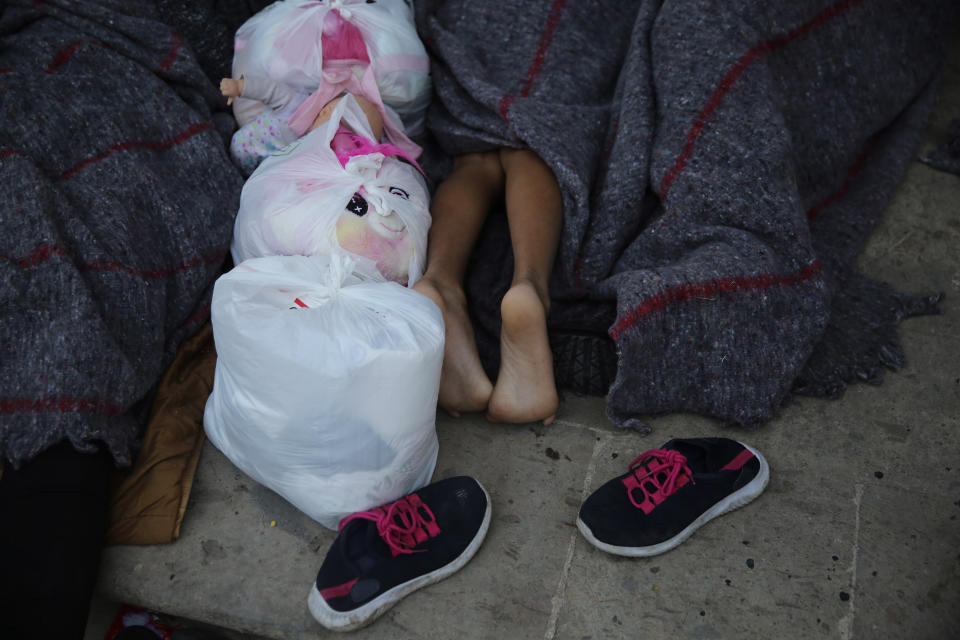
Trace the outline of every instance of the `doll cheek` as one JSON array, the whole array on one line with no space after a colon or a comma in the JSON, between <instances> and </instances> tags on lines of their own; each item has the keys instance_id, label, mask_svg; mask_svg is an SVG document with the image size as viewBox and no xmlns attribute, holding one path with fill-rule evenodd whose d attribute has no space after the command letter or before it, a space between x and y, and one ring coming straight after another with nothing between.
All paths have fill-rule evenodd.
<instances>
[{"instance_id":1,"label":"doll cheek","mask_svg":"<svg viewBox=\"0 0 960 640\"><path fill-rule=\"evenodd\" d=\"M367 222L373 232L382 237L392 245L403 240L407 235L407 230L406 226L400 217L395 214L388 216L373 215L366 218Z\"/></svg>"},{"instance_id":2,"label":"doll cheek","mask_svg":"<svg viewBox=\"0 0 960 640\"><path fill-rule=\"evenodd\" d=\"M384 278L403 283L407 277L407 267L413 252L412 242L406 230L398 237L388 238L376 232L366 221L371 215L361 219L352 214L344 213L338 221L336 229L338 243L344 250L373 259Z\"/></svg>"},{"instance_id":3,"label":"doll cheek","mask_svg":"<svg viewBox=\"0 0 960 640\"><path fill-rule=\"evenodd\" d=\"M343 247L349 250L363 246L365 242L365 236L368 235L368 228L366 223L360 218L350 213L345 213L340 216L336 226L336 233L338 242Z\"/></svg>"}]
</instances>

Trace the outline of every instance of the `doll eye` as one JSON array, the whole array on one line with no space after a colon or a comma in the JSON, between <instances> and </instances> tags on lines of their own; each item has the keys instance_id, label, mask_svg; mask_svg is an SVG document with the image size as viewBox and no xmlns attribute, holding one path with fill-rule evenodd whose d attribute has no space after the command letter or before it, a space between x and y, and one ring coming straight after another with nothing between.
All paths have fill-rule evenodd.
<instances>
[{"instance_id":1,"label":"doll eye","mask_svg":"<svg viewBox=\"0 0 960 640\"><path fill-rule=\"evenodd\" d=\"M356 215L362 217L368 212L368 203L359 193L355 193L345 208Z\"/></svg>"},{"instance_id":2,"label":"doll eye","mask_svg":"<svg viewBox=\"0 0 960 640\"><path fill-rule=\"evenodd\" d=\"M408 192L398 187L389 187L389 193L396 195L406 200L409 200L409 196Z\"/></svg>"}]
</instances>

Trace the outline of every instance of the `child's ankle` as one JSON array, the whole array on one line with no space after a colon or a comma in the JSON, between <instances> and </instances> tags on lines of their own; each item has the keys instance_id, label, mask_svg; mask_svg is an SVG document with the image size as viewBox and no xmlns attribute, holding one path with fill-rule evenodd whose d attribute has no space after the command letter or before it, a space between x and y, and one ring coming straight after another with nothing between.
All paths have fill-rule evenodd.
<instances>
[{"instance_id":1,"label":"child's ankle","mask_svg":"<svg viewBox=\"0 0 960 640\"><path fill-rule=\"evenodd\" d=\"M536 277L524 276L515 277L511 284L511 289L519 285L524 286L529 286L533 289L540 301L545 311L549 311L551 302L549 294L549 287L547 283Z\"/></svg>"}]
</instances>

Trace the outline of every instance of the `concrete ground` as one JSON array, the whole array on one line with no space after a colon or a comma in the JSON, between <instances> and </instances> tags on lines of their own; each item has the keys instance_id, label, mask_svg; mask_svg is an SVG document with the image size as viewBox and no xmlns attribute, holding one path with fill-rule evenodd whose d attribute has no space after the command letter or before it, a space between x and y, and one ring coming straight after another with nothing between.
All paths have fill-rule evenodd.
<instances>
[{"instance_id":1,"label":"concrete ground","mask_svg":"<svg viewBox=\"0 0 960 640\"><path fill-rule=\"evenodd\" d=\"M412 594L371 626L352 635L359 639L440 639L763 638L916 639L956 637L960 613L960 255L960 179L915 161L860 261L865 271L909 292L946 292L942 315L906 320L900 331L910 364L877 386L853 385L839 401L797 398L760 430L723 430L716 422L687 414L654 419L651 437L614 429L605 417L603 399L567 396L552 427L492 425L479 416L437 417L441 448L436 477L467 473L480 479L492 497L494 516L488 537L474 560L452 578ZM86 640L99 640L121 601L227 629L230 638L310 639L335 637L314 623L306 608L306 595L334 535L234 468L217 450L206 446L180 540L167 546L109 548ZM650 559L623 559L595 550L573 526L581 500L607 479L623 472L634 456L671 438L722 434L746 441L771 462L771 483L760 499L705 526L676 550ZM921 155L943 134L950 119L960 117L960 46L956 48Z\"/></svg>"}]
</instances>

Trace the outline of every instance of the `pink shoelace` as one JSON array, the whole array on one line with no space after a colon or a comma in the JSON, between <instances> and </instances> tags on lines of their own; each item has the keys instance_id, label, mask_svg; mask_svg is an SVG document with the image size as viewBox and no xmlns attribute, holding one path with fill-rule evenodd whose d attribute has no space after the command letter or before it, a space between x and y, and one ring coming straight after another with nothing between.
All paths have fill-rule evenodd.
<instances>
[{"instance_id":1,"label":"pink shoelace","mask_svg":"<svg viewBox=\"0 0 960 640\"><path fill-rule=\"evenodd\" d=\"M341 530L354 519L365 519L376 522L379 534L389 547L393 556L414 553L413 547L437 535L441 532L433 512L416 494L410 494L390 504L367 511L355 513L341 520L337 529Z\"/></svg>"},{"instance_id":2,"label":"pink shoelace","mask_svg":"<svg viewBox=\"0 0 960 640\"><path fill-rule=\"evenodd\" d=\"M655 449L644 452L631 463L629 468L633 473L622 480L628 491L628 496L632 504L648 514L665 499L677 490L693 480L692 473L688 466L685 456L674 450ZM634 494L639 489L645 498L639 503Z\"/></svg>"}]
</instances>

